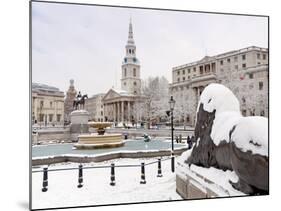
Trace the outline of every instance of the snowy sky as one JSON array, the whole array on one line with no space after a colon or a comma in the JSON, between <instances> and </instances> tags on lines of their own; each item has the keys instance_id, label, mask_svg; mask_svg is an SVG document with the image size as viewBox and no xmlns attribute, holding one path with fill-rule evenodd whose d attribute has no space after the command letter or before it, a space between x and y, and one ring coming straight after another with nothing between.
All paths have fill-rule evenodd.
<instances>
[{"instance_id":1,"label":"snowy sky","mask_svg":"<svg viewBox=\"0 0 281 211\"><path fill-rule=\"evenodd\" d=\"M129 19L132 18L134 37L137 48L137 56L141 64L141 78L144 79L150 76L165 76L171 83L172 75L172 67L199 60L207 54L209 56L254 45L261 47L267 47L268 37L267 18L262 17L212 14L170 11L150 10L124 8L47 3L32 2L32 81L57 87L64 92L68 89L70 78L75 79L75 88L89 95L108 91L112 86L120 88L121 62L125 55L125 46L128 35Z\"/></svg>"}]
</instances>

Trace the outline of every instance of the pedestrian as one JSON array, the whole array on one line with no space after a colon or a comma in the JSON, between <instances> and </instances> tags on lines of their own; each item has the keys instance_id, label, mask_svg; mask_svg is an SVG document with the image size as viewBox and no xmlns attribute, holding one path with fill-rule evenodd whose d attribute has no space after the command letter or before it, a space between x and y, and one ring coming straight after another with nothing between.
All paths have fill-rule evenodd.
<instances>
[{"instance_id":1,"label":"pedestrian","mask_svg":"<svg viewBox=\"0 0 281 211\"><path fill-rule=\"evenodd\" d=\"M187 138L188 149L191 149L192 147L192 140L189 135Z\"/></svg>"},{"instance_id":2,"label":"pedestrian","mask_svg":"<svg viewBox=\"0 0 281 211\"><path fill-rule=\"evenodd\" d=\"M179 141L179 139L177 135L176 137L176 143L180 142Z\"/></svg>"}]
</instances>

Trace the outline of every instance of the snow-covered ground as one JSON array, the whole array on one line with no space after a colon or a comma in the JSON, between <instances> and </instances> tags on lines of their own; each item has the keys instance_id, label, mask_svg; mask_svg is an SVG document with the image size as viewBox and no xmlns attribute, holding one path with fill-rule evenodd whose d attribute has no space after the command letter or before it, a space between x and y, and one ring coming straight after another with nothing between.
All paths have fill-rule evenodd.
<instances>
[{"instance_id":1,"label":"snow-covered ground","mask_svg":"<svg viewBox=\"0 0 281 211\"><path fill-rule=\"evenodd\" d=\"M42 185L43 173L32 173L32 209L76 206L99 205L110 204L129 203L155 201L177 200L182 199L176 192L176 174L171 172L171 160L162 161L162 171L163 177L157 177L157 163L145 167L146 184L140 184L141 175L141 171L140 167L120 168L115 168L115 172L116 186L110 186L110 168L86 169L83 172L84 186L81 188L77 188L78 180L78 170L58 171L49 172L48 177L49 184L47 193L41 191ZM154 158L149 159L119 159L97 163L86 164L83 166L100 166L109 165L113 162L117 165L135 164L138 165L142 162L148 163L157 160ZM64 164L59 164L53 165L48 169L57 168L64 168L77 167L78 163L68 163Z\"/></svg>"}]
</instances>

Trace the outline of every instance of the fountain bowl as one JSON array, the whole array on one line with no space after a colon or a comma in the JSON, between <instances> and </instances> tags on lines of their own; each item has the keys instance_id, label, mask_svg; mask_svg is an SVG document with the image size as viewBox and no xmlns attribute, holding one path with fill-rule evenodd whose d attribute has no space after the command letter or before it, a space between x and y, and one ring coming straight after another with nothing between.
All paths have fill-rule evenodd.
<instances>
[{"instance_id":1,"label":"fountain bowl","mask_svg":"<svg viewBox=\"0 0 281 211\"><path fill-rule=\"evenodd\" d=\"M110 126L114 123L110 122L98 122L90 121L92 122L88 122L89 127L96 128L97 130L98 135L104 135L105 131L105 128Z\"/></svg>"}]
</instances>

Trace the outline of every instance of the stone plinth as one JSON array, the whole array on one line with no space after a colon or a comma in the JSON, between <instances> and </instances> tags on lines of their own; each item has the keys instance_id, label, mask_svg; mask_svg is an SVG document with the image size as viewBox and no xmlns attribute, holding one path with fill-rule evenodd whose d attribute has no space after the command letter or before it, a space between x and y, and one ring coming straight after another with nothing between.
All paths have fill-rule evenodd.
<instances>
[{"instance_id":1,"label":"stone plinth","mask_svg":"<svg viewBox=\"0 0 281 211\"><path fill-rule=\"evenodd\" d=\"M71 121L70 129L70 133L74 133L72 134L78 133L76 134L84 133L88 133L89 131L88 121L89 119L89 113L85 110L76 110L72 112L71 111L70 118L70 123Z\"/></svg>"},{"instance_id":2,"label":"stone plinth","mask_svg":"<svg viewBox=\"0 0 281 211\"><path fill-rule=\"evenodd\" d=\"M241 192L236 190L232 187L228 181L238 179L234 172L228 171L225 172L221 170L213 168L205 168L192 165L190 168L184 161L180 161L177 163L176 180L176 191L182 198L187 199L198 199L220 197L239 196L246 195Z\"/></svg>"}]
</instances>

